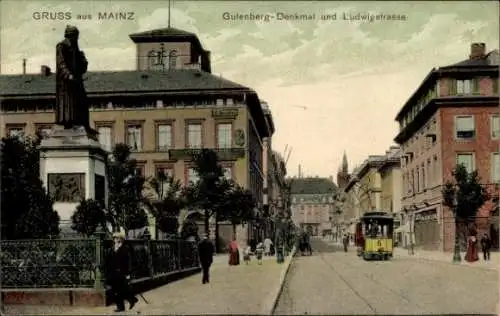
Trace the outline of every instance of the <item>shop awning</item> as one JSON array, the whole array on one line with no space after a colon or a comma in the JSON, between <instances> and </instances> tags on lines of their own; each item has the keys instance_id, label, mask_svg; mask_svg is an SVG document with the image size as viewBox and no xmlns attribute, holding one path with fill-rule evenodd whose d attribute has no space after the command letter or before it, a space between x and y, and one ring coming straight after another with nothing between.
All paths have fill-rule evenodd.
<instances>
[{"instance_id":1,"label":"shop awning","mask_svg":"<svg viewBox=\"0 0 500 316\"><path fill-rule=\"evenodd\" d=\"M410 232L409 228L409 224L408 223L399 227L394 230L395 233L403 233Z\"/></svg>"}]
</instances>

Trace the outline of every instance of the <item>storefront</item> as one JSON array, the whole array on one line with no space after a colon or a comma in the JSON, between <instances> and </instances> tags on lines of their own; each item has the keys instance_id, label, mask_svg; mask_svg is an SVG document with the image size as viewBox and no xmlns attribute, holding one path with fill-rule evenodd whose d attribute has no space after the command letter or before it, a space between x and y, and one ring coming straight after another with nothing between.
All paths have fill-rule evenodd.
<instances>
[{"instance_id":1,"label":"storefront","mask_svg":"<svg viewBox=\"0 0 500 316\"><path fill-rule=\"evenodd\" d=\"M427 250L439 250L440 234L437 212L437 209L433 209L415 213L414 226L415 246L422 249Z\"/></svg>"}]
</instances>

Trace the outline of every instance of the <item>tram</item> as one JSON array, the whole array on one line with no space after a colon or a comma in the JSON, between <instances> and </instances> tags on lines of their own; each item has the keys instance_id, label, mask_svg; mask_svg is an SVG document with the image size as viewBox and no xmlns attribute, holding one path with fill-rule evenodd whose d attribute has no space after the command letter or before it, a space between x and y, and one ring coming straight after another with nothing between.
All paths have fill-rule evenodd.
<instances>
[{"instance_id":1,"label":"tram","mask_svg":"<svg viewBox=\"0 0 500 316\"><path fill-rule=\"evenodd\" d=\"M382 211L371 211L364 214L356 226L356 244L358 247L358 255L362 257L365 260L389 260L393 255L393 227L394 221L393 217L390 213Z\"/></svg>"}]
</instances>

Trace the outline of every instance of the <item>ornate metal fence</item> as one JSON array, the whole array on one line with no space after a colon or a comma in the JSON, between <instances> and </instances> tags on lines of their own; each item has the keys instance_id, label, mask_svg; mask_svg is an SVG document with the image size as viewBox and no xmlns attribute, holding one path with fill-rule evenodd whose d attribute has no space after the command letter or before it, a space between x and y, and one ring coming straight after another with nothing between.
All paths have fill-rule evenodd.
<instances>
[{"instance_id":1,"label":"ornate metal fence","mask_svg":"<svg viewBox=\"0 0 500 316\"><path fill-rule=\"evenodd\" d=\"M101 287L105 281L104 267L106 258L112 248L112 240L88 239L60 239L38 240L19 240L1 241L0 257L1 271L1 287L6 288L84 288ZM132 280L147 278L199 266L196 243L180 240L128 240L127 242L133 254L131 258Z\"/></svg>"}]
</instances>

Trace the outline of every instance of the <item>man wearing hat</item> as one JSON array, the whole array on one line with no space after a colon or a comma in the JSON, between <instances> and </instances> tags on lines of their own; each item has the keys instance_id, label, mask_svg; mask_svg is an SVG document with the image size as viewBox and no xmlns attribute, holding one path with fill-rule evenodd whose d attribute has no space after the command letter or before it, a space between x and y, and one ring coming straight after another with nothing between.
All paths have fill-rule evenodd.
<instances>
[{"instance_id":1,"label":"man wearing hat","mask_svg":"<svg viewBox=\"0 0 500 316\"><path fill-rule=\"evenodd\" d=\"M130 304L130 308L131 310L138 301L138 300L131 292L128 282L130 278L131 262L130 253L128 247L124 245L125 234L121 232L113 233L113 248L107 260L107 277L106 279L111 288L117 308L115 312L125 311L124 300L127 300Z\"/></svg>"},{"instance_id":2,"label":"man wearing hat","mask_svg":"<svg viewBox=\"0 0 500 316\"><path fill-rule=\"evenodd\" d=\"M213 255L215 251L214 247L210 240L208 239L208 235L204 233L202 241L198 244L199 259L202 267L202 284L209 283L209 270L211 265L213 261Z\"/></svg>"}]
</instances>

